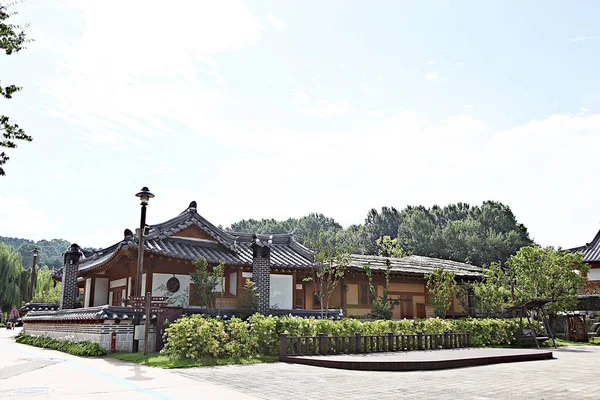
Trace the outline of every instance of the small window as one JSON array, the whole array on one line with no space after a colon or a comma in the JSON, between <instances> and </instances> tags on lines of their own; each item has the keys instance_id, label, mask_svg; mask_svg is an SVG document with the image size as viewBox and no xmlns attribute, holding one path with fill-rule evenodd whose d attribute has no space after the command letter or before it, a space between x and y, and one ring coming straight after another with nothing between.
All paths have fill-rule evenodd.
<instances>
[{"instance_id":1,"label":"small window","mask_svg":"<svg viewBox=\"0 0 600 400\"><path fill-rule=\"evenodd\" d=\"M359 294L359 303L362 304L370 304L370 300L371 296L370 295L369 286L366 284L362 284L360 285Z\"/></svg>"}]
</instances>

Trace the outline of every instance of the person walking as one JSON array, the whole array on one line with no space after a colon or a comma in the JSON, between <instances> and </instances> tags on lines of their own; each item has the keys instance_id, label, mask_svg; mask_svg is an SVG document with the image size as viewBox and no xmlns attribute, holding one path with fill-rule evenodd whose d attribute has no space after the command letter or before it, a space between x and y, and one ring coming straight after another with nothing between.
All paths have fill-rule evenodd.
<instances>
[{"instance_id":1,"label":"person walking","mask_svg":"<svg viewBox=\"0 0 600 400\"><path fill-rule=\"evenodd\" d=\"M18 319L20 315L18 309L13 305L12 309L9 316L9 322L11 329L14 329L16 325Z\"/></svg>"}]
</instances>

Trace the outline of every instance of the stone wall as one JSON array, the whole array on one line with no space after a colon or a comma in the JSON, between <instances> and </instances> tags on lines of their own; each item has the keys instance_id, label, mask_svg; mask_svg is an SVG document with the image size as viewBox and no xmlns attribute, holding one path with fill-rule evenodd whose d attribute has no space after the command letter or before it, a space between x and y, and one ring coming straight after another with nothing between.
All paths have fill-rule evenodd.
<instances>
[{"instance_id":1,"label":"stone wall","mask_svg":"<svg viewBox=\"0 0 600 400\"><path fill-rule=\"evenodd\" d=\"M134 332L133 325L129 324L115 324L110 321L106 323L96 324L91 323L87 324L51 323L25 323L23 329L26 334L40 336L46 336L54 339L63 340L71 340L78 341L85 340L98 343L105 350L110 351L111 336L112 332L116 332L116 351L131 352ZM149 332L149 352L154 352L156 343L156 330L154 326L151 326ZM143 336L139 343L139 352L143 352L144 344Z\"/></svg>"}]
</instances>

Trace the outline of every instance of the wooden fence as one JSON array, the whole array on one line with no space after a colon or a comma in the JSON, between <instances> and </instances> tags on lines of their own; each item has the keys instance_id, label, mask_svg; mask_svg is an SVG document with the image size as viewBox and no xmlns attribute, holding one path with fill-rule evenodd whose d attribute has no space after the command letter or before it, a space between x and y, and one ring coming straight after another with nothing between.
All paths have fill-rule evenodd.
<instances>
[{"instance_id":1,"label":"wooden fence","mask_svg":"<svg viewBox=\"0 0 600 400\"><path fill-rule=\"evenodd\" d=\"M384 352L464 348L471 347L471 333L454 333L446 332L442 334L425 334L418 332L414 334L398 334L390 333L383 335L362 335L358 333L350 336L328 336L321 334L314 336L291 337L284 334L280 334L280 360L289 356L304 355L356 354L361 353Z\"/></svg>"}]
</instances>

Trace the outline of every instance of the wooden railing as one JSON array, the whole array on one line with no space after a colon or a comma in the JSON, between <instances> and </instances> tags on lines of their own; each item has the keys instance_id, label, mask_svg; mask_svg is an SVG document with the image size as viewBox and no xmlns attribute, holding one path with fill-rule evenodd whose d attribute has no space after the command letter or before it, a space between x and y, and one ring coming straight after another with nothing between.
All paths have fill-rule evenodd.
<instances>
[{"instance_id":1,"label":"wooden railing","mask_svg":"<svg viewBox=\"0 0 600 400\"><path fill-rule=\"evenodd\" d=\"M328 336L321 334L314 336L291 337L284 334L280 334L280 360L289 356L304 355L356 354L361 353L406 351L415 350L426 350L464 348L471 347L471 332L463 333L424 334L420 331L415 334L398 334L390 333L383 335L362 335L358 333L351 336Z\"/></svg>"}]
</instances>

